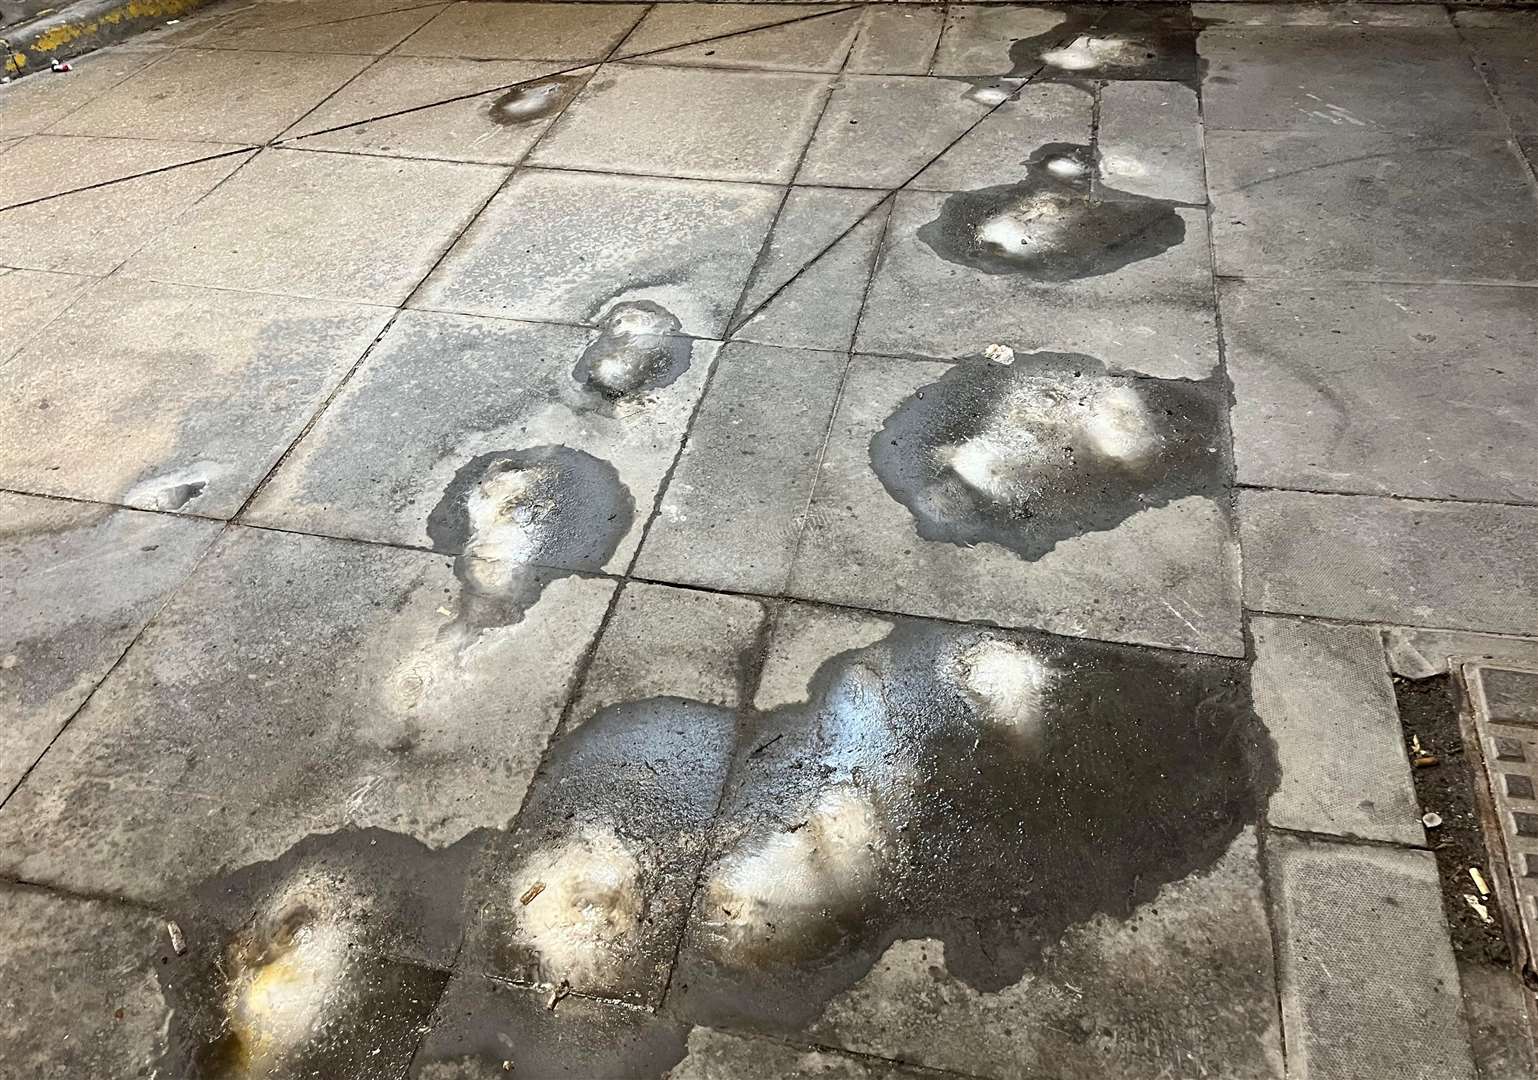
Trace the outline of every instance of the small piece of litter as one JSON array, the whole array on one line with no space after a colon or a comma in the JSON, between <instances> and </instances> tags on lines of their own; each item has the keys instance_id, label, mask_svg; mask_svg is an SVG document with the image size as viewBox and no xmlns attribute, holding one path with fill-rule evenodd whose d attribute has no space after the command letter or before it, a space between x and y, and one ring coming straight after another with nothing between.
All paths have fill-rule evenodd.
<instances>
[{"instance_id":1,"label":"small piece of litter","mask_svg":"<svg viewBox=\"0 0 1538 1080\"><path fill-rule=\"evenodd\" d=\"M167 921L166 926L173 952L178 956L186 954L187 949L186 941L183 932L176 921Z\"/></svg>"},{"instance_id":2,"label":"small piece of litter","mask_svg":"<svg viewBox=\"0 0 1538 1080\"><path fill-rule=\"evenodd\" d=\"M178 19L172 19L166 21L166 25L175 25L179 24L180 20Z\"/></svg>"},{"instance_id":3,"label":"small piece of litter","mask_svg":"<svg viewBox=\"0 0 1538 1080\"><path fill-rule=\"evenodd\" d=\"M50 70L56 73L67 73L72 71L72 65L67 62L54 60L51 66Z\"/></svg>"},{"instance_id":4,"label":"small piece of litter","mask_svg":"<svg viewBox=\"0 0 1538 1080\"><path fill-rule=\"evenodd\" d=\"M1434 812L1428 812L1423 815L1421 820L1424 827L1428 829L1434 829L1439 827L1443 824L1443 820L1440 815Z\"/></svg>"},{"instance_id":5,"label":"small piece of litter","mask_svg":"<svg viewBox=\"0 0 1538 1080\"><path fill-rule=\"evenodd\" d=\"M436 610L437 613L446 617L450 617L454 614L451 610L443 606L439 606Z\"/></svg>"},{"instance_id":6,"label":"small piece of litter","mask_svg":"<svg viewBox=\"0 0 1538 1080\"><path fill-rule=\"evenodd\" d=\"M1481 897L1486 898L1490 896L1490 891L1489 887L1480 871L1477 867L1471 867L1468 872L1471 879L1474 883Z\"/></svg>"},{"instance_id":7,"label":"small piece of litter","mask_svg":"<svg viewBox=\"0 0 1538 1080\"><path fill-rule=\"evenodd\" d=\"M1013 349L1005 345L999 344L990 344L984 351L984 355L991 361L1007 366L1013 363L1014 353Z\"/></svg>"},{"instance_id":8,"label":"small piece of litter","mask_svg":"<svg viewBox=\"0 0 1538 1080\"><path fill-rule=\"evenodd\" d=\"M536 882L529 887L520 897L520 904L526 906L540 895L545 888L545 883L541 882Z\"/></svg>"},{"instance_id":9,"label":"small piece of litter","mask_svg":"<svg viewBox=\"0 0 1538 1080\"><path fill-rule=\"evenodd\" d=\"M503 1072L511 1072L513 1069L513 1063L509 1060L503 1060L501 1067Z\"/></svg>"},{"instance_id":10,"label":"small piece of litter","mask_svg":"<svg viewBox=\"0 0 1538 1080\"><path fill-rule=\"evenodd\" d=\"M1412 764L1417 768L1429 768L1440 764L1439 758L1434 755L1428 754L1420 754L1412 759Z\"/></svg>"},{"instance_id":11,"label":"small piece of litter","mask_svg":"<svg viewBox=\"0 0 1538 1080\"><path fill-rule=\"evenodd\" d=\"M553 988L552 992L546 1004L547 1010L552 1011L554 1010L558 1002L570 993L570 988L568 983L563 980L557 987Z\"/></svg>"},{"instance_id":12,"label":"small piece of litter","mask_svg":"<svg viewBox=\"0 0 1538 1080\"><path fill-rule=\"evenodd\" d=\"M1484 924L1489 925L1493 924L1493 920L1486 905L1481 902L1478 898L1471 894L1463 894L1463 898L1472 910L1477 914Z\"/></svg>"}]
</instances>

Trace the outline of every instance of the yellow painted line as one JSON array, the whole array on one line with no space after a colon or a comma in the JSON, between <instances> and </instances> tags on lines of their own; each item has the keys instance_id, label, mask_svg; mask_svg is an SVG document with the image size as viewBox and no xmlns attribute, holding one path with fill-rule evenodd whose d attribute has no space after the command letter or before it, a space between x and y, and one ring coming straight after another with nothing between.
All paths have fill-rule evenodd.
<instances>
[{"instance_id":1,"label":"yellow painted line","mask_svg":"<svg viewBox=\"0 0 1538 1080\"><path fill-rule=\"evenodd\" d=\"M202 0L130 0L102 14L77 22L66 23L41 34L28 48L34 54L45 54L56 51L80 38L89 36L129 19L156 19L180 16L201 4Z\"/></svg>"}]
</instances>

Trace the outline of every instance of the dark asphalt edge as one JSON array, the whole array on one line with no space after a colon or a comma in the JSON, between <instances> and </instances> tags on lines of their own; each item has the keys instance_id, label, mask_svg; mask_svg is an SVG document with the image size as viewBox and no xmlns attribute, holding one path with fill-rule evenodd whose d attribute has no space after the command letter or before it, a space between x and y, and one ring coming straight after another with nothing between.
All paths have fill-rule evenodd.
<instances>
[{"instance_id":1,"label":"dark asphalt edge","mask_svg":"<svg viewBox=\"0 0 1538 1080\"><path fill-rule=\"evenodd\" d=\"M0 36L0 46L4 51L4 76L15 77L48 70L55 61L63 61L96 49L121 42L136 34L186 14L206 4L210 0L77 0L62 9L14 26Z\"/></svg>"}]
</instances>

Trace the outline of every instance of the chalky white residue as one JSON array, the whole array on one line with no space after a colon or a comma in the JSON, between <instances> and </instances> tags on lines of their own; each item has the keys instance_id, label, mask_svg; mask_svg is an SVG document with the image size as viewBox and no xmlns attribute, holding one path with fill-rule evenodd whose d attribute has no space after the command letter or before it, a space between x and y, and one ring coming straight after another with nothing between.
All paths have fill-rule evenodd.
<instances>
[{"instance_id":1,"label":"chalky white residue","mask_svg":"<svg viewBox=\"0 0 1538 1080\"><path fill-rule=\"evenodd\" d=\"M641 866L635 854L610 827L586 823L555 848L537 853L528 860L512 883L514 910L519 930L538 953L544 975L553 985L564 981L577 988L611 983L634 953L645 910ZM536 885L541 886L527 904L520 902Z\"/></svg>"}]
</instances>

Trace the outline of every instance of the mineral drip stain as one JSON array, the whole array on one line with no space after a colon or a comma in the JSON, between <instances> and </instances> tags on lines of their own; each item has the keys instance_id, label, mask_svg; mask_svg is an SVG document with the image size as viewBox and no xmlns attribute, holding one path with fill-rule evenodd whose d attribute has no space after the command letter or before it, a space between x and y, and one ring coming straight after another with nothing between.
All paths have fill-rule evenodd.
<instances>
[{"instance_id":1,"label":"mineral drip stain","mask_svg":"<svg viewBox=\"0 0 1538 1080\"><path fill-rule=\"evenodd\" d=\"M552 79L516 86L494 100L488 107L488 117L499 126L513 127L543 119L556 114L568 94L568 81L560 79Z\"/></svg>"},{"instance_id":2,"label":"mineral drip stain","mask_svg":"<svg viewBox=\"0 0 1538 1080\"><path fill-rule=\"evenodd\" d=\"M981 358L961 360L901 404L870 440L872 467L891 496L910 510L921 538L967 546L991 542L1034 561L1068 538L1111 528L1136 513L1193 494L1214 495L1222 489L1225 461L1217 446L1224 429L1223 406L1215 387L1201 383L1108 375L1095 359L1070 354L1034 353L1006 365Z\"/></svg>"},{"instance_id":3,"label":"mineral drip stain","mask_svg":"<svg viewBox=\"0 0 1538 1080\"><path fill-rule=\"evenodd\" d=\"M1088 147L1074 144L1047 144L1026 160L1026 179L1015 183L953 193L945 198L937 217L919 228L916 236L942 259L993 275L1016 274L1040 281L1060 282L1102 275L1162 253L1180 244L1185 239L1185 222L1176 209L1180 204L1099 186L1092 191L1093 154Z\"/></svg>"},{"instance_id":4,"label":"mineral drip stain","mask_svg":"<svg viewBox=\"0 0 1538 1080\"><path fill-rule=\"evenodd\" d=\"M599 319L599 334L586 348L573 370L573 378L581 385L611 401L632 397L642 392L671 384L689 368L692 352L692 339L680 336L681 321L660 304L647 300L617 302Z\"/></svg>"}]
</instances>

